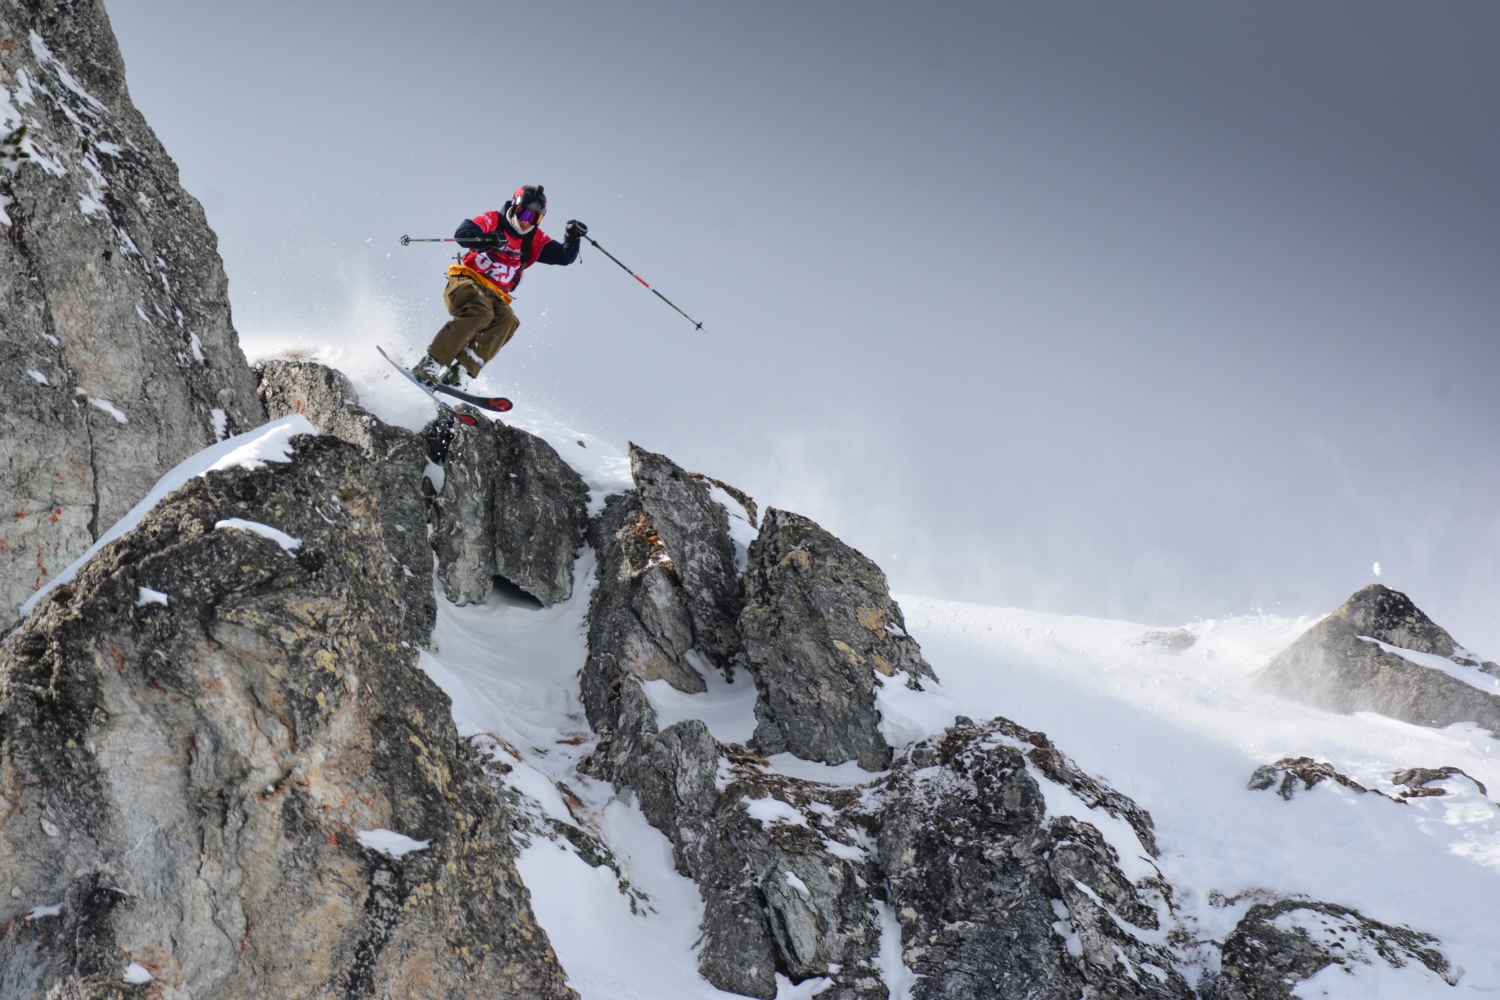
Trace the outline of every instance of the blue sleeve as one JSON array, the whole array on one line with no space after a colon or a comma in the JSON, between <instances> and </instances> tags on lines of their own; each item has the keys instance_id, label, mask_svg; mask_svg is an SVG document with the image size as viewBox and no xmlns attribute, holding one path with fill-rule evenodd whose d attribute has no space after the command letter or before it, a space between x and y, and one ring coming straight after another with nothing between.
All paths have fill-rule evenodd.
<instances>
[{"instance_id":1,"label":"blue sleeve","mask_svg":"<svg viewBox=\"0 0 1500 1000\"><path fill-rule=\"evenodd\" d=\"M486 233L471 219L465 219L455 231L455 237L460 246L470 250L476 250L493 248L497 244L496 234Z\"/></svg>"},{"instance_id":2,"label":"blue sleeve","mask_svg":"<svg viewBox=\"0 0 1500 1000\"><path fill-rule=\"evenodd\" d=\"M553 239L545 245L540 252L537 259L539 263L559 265L571 264L577 258L580 244L576 241L569 243L563 243Z\"/></svg>"}]
</instances>

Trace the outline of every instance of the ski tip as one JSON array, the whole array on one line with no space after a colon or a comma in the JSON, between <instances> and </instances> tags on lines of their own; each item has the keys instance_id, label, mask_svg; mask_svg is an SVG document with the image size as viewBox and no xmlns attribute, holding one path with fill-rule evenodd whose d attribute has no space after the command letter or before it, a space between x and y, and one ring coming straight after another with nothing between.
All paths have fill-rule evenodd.
<instances>
[{"instance_id":1,"label":"ski tip","mask_svg":"<svg viewBox=\"0 0 1500 1000\"><path fill-rule=\"evenodd\" d=\"M508 412L513 408L513 404L509 399L502 397L496 397L489 400L491 408L499 412Z\"/></svg>"},{"instance_id":2,"label":"ski tip","mask_svg":"<svg viewBox=\"0 0 1500 1000\"><path fill-rule=\"evenodd\" d=\"M469 426L477 426L478 422L477 418L469 414L461 413L455 411L455 416L464 423Z\"/></svg>"}]
</instances>

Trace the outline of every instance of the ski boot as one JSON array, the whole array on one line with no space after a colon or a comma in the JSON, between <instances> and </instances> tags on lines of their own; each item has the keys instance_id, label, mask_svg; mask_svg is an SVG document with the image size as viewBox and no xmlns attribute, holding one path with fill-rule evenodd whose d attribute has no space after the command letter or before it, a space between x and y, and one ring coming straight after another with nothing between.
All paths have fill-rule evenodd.
<instances>
[{"instance_id":1,"label":"ski boot","mask_svg":"<svg viewBox=\"0 0 1500 1000\"><path fill-rule=\"evenodd\" d=\"M429 354L425 354L421 360L411 369L413 375L419 380L429 385L446 384L446 372L443 365Z\"/></svg>"}]
</instances>

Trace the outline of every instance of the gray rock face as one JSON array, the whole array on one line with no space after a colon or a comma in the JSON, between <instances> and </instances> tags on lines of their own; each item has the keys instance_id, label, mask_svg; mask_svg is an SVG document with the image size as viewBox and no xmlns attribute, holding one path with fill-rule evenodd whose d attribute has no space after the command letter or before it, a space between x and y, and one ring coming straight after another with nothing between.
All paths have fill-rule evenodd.
<instances>
[{"instance_id":1,"label":"gray rock face","mask_svg":"<svg viewBox=\"0 0 1500 1000\"><path fill-rule=\"evenodd\" d=\"M433 546L438 555L439 573L448 599L458 604L483 603L497 574L548 606L567 599L572 595L573 569L587 523L588 490L581 477L544 440L517 428L483 418L473 427L449 419L442 436L450 441L441 457L445 480L433 510Z\"/></svg>"},{"instance_id":2,"label":"gray rock face","mask_svg":"<svg viewBox=\"0 0 1500 1000\"><path fill-rule=\"evenodd\" d=\"M887 767L892 753L882 735L875 700L876 673L920 689L920 678L937 679L907 631L899 608L889 595L884 575L877 565L805 517L772 508L766 512L759 537L751 544L745 583L745 605L739 622L747 658L758 687L754 747L767 754L789 751L802 758L834 764L855 760L868 771Z\"/></svg>"},{"instance_id":3,"label":"gray rock face","mask_svg":"<svg viewBox=\"0 0 1500 1000\"><path fill-rule=\"evenodd\" d=\"M643 681L664 679L683 692L698 693L707 690L703 678L686 658L695 636L687 603L656 532L635 493L610 496L603 511L589 524L589 540L597 555L597 585L591 600L589 619L590 666L585 669L586 676L610 679L627 676Z\"/></svg>"},{"instance_id":4,"label":"gray rock face","mask_svg":"<svg viewBox=\"0 0 1500 1000\"><path fill-rule=\"evenodd\" d=\"M495 437L482 417L477 427L449 419L446 432L451 435L443 461L444 481L432 508L432 546L437 555L438 575L447 599L458 606L485 602L492 589L495 563L493 493L498 454ZM476 414L472 407L463 407L469 413Z\"/></svg>"},{"instance_id":5,"label":"gray rock face","mask_svg":"<svg viewBox=\"0 0 1500 1000\"><path fill-rule=\"evenodd\" d=\"M162 473L222 435L247 430L264 420L230 317L225 274L202 209L179 185L177 170L127 95L123 65L101 1L10 0L0 5L0 106L15 110L0 120L0 395L7 402L0 414L0 620L13 621L18 605L140 500Z\"/></svg>"},{"instance_id":6,"label":"gray rock face","mask_svg":"<svg viewBox=\"0 0 1500 1000\"><path fill-rule=\"evenodd\" d=\"M494 483L495 571L547 606L569 599L573 590L573 568L587 525L588 490L580 475L560 457L552 447L537 436L494 420L498 463Z\"/></svg>"},{"instance_id":7,"label":"gray rock face","mask_svg":"<svg viewBox=\"0 0 1500 1000\"><path fill-rule=\"evenodd\" d=\"M671 561L693 624L694 646L731 678L733 660L740 647L737 623L741 605L739 575L725 508L711 498L708 486L664 456L629 445L633 476L641 503Z\"/></svg>"},{"instance_id":8,"label":"gray rock face","mask_svg":"<svg viewBox=\"0 0 1500 1000\"><path fill-rule=\"evenodd\" d=\"M1416 663L1378 644L1451 659L1457 671L1473 671L1476 677L1500 676L1500 667L1468 654L1404 595L1377 584L1365 587L1281 652L1256 676L1255 684L1263 690L1324 709L1345 713L1370 711L1422 726L1444 727L1457 722L1473 722L1500 735L1500 698L1438 669Z\"/></svg>"},{"instance_id":9,"label":"gray rock face","mask_svg":"<svg viewBox=\"0 0 1500 1000\"><path fill-rule=\"evenodd\" d=\"M1224 943L1219 981L1206 995L1213 1000L1293 1000L1297 985L1330 965L1371 964L1378 962L1399 968L1416 961L1453 984L1458 980L1446 959L1433 947L1435 940L1426 934L1373 921L1354 910L1336 904L1298 900L1282 900L1274 903L1253 905Z\"/></svg>"},{"instance_id":10,"label":"gray rock face","mask_svg":"<svg viewBox=\"0 0 1500 1000\"><path fill-rule=\"evenodd\" d=\"M427 520L421 487L427 461L424 436L386 424L359 405L358 396L346 376L333 369L308 361L274 360L258 366L259 391L271 420L297 412L305 415L321 434L334 436L358 446L372 461L373 482L365 488L378 496L384 539L392 557L394 577L408 630L404 637L414 644L425 645L435 624L436 610L432 578L432 553L427 537Z\"/></svg>"},{"instance_id":11,"label":"gray rock face","mask_svg":"<svg viewBox=\"0 0 1500 1000\"><path fill-rule=\"evenodd\" d=\"M225 998L368 996L571 998L514 865L510 818L453 729L449 700L416 668L416 650L403 643L397 588L370 457L332 437L296 438L292 463L211 473L178 491L38 607L0 653L0 996L20 998L124 996L120 975L130 960L150 967L161 995ZM401 858L361 844L361 831L392 830L420 842ZM300 540L290 551L260 533L214 527L231 516L268 524Z\"/></svg>"}]
</instances>

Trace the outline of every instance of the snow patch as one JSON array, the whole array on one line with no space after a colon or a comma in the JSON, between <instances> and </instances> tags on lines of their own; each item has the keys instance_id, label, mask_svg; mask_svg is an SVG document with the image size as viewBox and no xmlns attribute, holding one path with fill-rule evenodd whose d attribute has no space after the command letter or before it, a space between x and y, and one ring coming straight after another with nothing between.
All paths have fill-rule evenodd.
<instances>
[{"instance_id":1,"label":"snow patch","mask_svg":"<svg viewBox=\"0 0 1500 1000\"><path fill-rule=\"evenodd\" d=\"M789 752L782 752L768 757L772 770L776 773L794 778L843 787L859 786L885 776L886 772L869 772L860 767L857 762L849 761L836 765L804 760Z\"/></svg>"},{"instance_id":2,"label":"snow patch","mask_svg":"<svg viewBox=\"0 0 1500 1000\"><path fill-rule=\"evenodd\" d=\"M216 441L222 441L227 435L227 412L222 408L213 408L211 411L211 419Z\"/></svg>"},{"instance_id":3,"label":"snow patch","mask_svg":"<svg viewBox=\"0 0 1500 1000\"><path fill-rule=\"evenodd\" d=\"M689 654L708 688L704 693L692 694L679 691L667 681L659 679L643 682L642 688L656 713L658 728L663 729L685 719L698 719L704 722L713 736L722 743L748 743L756 727L754 712L757 688L747 672L739 671L738 679L732 683L725 681L721 672L702 660Z\"/></svg>"},{"instance_id":4,"label":"snow patch","mask_svg":"<svg viewBox=\"0 0 1500 1000\"><path fill-rule=\"evenodd\" d=\"M164 593L141 585L136 603L137 607L153 604L168 606L169 602L168 595Z\"/></svg>"},{"instance_id":5,"label":"snow patch","mask_svg":"<svg viewBox=\"0 0 1500 1000\"><path fill-rule=\"evenodd\" d=\"M430 840L417 840L397 832L381 828L357 831L357 840L365 848L399 859L409 853L424 850L430 845Z\"/></svg>"},{"instance_id":6,"label":"snow patch","mask_svg":"<svg viewBox=\"0 0 1500 1000\"><path fill-rule=\"evenodd\" d=\"M807 827L807 819L792 805L771 796L757 798L742 797L747 813L761 824L763 828L768 829L775 825L782 824Z\"/></svg>"},{"instance_id":7,"label":"snow patch","mask_svg":"<svg viewBox=\"0 0 1500 1000\"><path fill-rule=\"evenodd\" d=\"M949 727L960 712L939 683L927 678L919 679L924 690L916 691L908 686L909 675L902 670L889 677L876 673L876 706L881 718L881 734L889 745L897 751L910 744Z\"/></svg>"},{"instance_id":8,"label":"snow patch","mask_svg":"<svg viewBox=\"0 0 1500 1000\"><path fill-rule=\"evenodd\" d=\"M889 992L890 1000L911 1000L911 991L919 977L904 964L900 924L894 911L887 902L876 900L875 905L879 913L881 932L876 964L880 967L883 980Z\"/></svg>"},{"instance_id":9,"label":"snow patch","mask_svg":"<svg viewBox=\"0 0 1500 1000\"><path fill-rule=\"evenodd\" d=\"M300 434L310 434L316 436L317 432L303 414L295 414L264 425L255 431L233 437L198 454L235 442L241 442L237 446L224 452L203 472L240 468L253 471L262 468L269 462L285 463L290 461L292 451L291 438Z\"/></svg>"},{"instance_id":10,"label":"snow patch","mask_svg":"<svg viewBox=\"0 0 1500 1000\"><path fill-rule=\"evenodd\" d=\"M230 529L247 531L272 540L289 554L293 552L301 546L303 540L291 536L280 530L260 522L251 521L239 518L230 518L217 521L214 526L216 530Z\"/></svg>"},{"instance_id":11,"label":"snow patch","mask_svg":"<svg viewBox=\"0 0 1500 1000\"><path fill-rule=\"evenodd\" d=\"M27 374L35 381L44 386L49 386L50 382L44 374L37 370L33 369L27 369Z\"/></svg>"},{"instance_id":12,"label":"snow patch","mask_svg":"<svg viewBox=\"0 0 1500 1000\"><path fill-rule=\"evenodd\" d=\"M206 359L199 336L195 332L190 334L190 348L193 356L196 361L201 364L205 363Z\"/></svg>"},{"instance_id":13,"label":"snow patch","mask_svg":"<svg viewBox=\"0 0 1500 1000\"><path fill-rule=\"evenodd\" d=\"M144 966L136 962L131 962L125 968L122 980L124 984L139 985L151 982L154 978L151 972Z\"/></svg>"},{"instance_id":14,"label":"snow patch","mask_svg":"<svg viewBox=\"0 0 1500 1000\"><path fill-rule=\"evenodd\" d=\"M58 903L39 906L29 911L24 915L24 919L31 920L35 920L40 918L51 917L60 915L64 905L63 901Z\"/></svg>"},{"instance_id":15,"label":"snow patch","mask_svg":"<svg viewBox=\"0 0 1500 1000\"><path fill-rule=\"evenodd\" d=\"M1488 694L1500 696L1500 678L1490 674L1476 667L1465 666L1443 656L1418 652L1386 643L1368 636L1358 636L1361 640L1375 644L1386 652L1394 654L1413 664L1442 672Z\"/></svg>"},{"instance_id":16,"label":"snow patch","mask_svg":"<svg viewBox=\"0 0 1500 1000\"><path fill-rule=\"evenodd\" d=\"M89 395L85 397L89 404L108 414L120 424L125 424L129 422L127 415L120 410L108 400Z\"/></svg>"}]
</instances>

